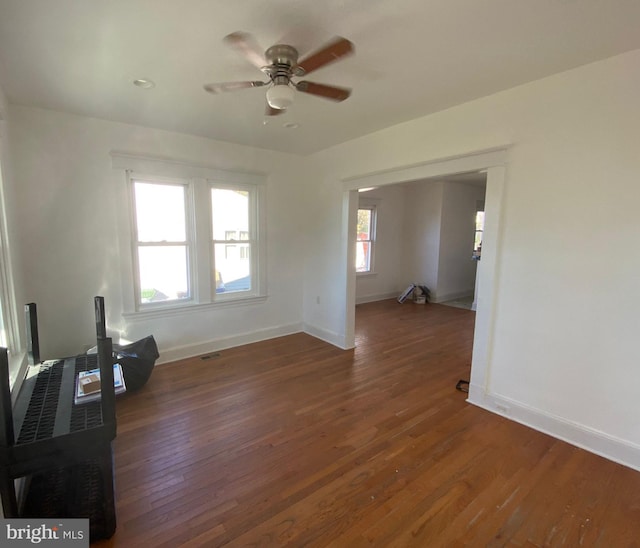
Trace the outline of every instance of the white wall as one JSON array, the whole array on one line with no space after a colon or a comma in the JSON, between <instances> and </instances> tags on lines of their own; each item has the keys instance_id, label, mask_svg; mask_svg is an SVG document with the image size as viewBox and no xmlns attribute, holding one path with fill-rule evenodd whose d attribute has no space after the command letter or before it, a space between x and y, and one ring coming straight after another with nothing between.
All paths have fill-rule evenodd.
<instances>
[{"instance_id":1,"label":"white wall","mask_svg":"<svg viewBox=\"0 0 640 548\"><path fill-rule=\"evenodd\" d=\"M475 226L475 219L477 202L484 200L485 189L450 181L445 183L442 204L442 224L440 234L440 250L438 266L438 282L435 288L435 302L439 302L473 295L474 291L477 262L471 259L473 249Z\"/></svg>"},{"instance_id":2,"label":"white wall","mask_svg":"<svg viewBox=\"0 0 640 548\"><path fill-rule=\"evenodd\" d=\"M396 296L410 283L423 284L430 288L432 302L438 302L463 296L473 295L477 262L470 260L473 245L476 202L484 200L484 188L448 181L431 181L427 180L403 185L391 185L360 194L360 202L373 201L378 207L378 224L374 275L357 275L356 303L373 301Z\"/></svg>"},{"instance_id":3,"label":"white wall","mask_svg":"<svg viewBox=\"0 0 640 548\"><path fill-rule=\"evenodd\" d=\"M403 260L403 223L405 202L403 188L390 186L359 194L361 203L375 203L377 212L377 224L374 261L374 272L370 274L361 274L357 275L356 294L357 303L374 301L393 297L398 295L402 285L406 286L410 281L407 277L402 266Z\"/></svg>"},{"instance_id":4,"label":"white wall","mask_svg":"<svg viewBox=\"0 0 640 548\"><path fill-rule=\"evenodd\" d=\"M92 299L97 294L105 295L109 330L131 340L153 333L164 356L175 357L218 347L300 330L302 317L301 301L302 297L303 238L299 228L305 226L305 214L298 206L306 189L301 177L303 161L299 157L189 136L25 107L10 106L12 157L19 229L14 242L24 266L25 299L38 303L43 356L60 356L82 351L95 338ZM168 319L124 320L122 313L125 294L133 289L121 279L121 251L118 224L127 221L127 198L124 172L112 169L110 154L113 150L180 160L221 169L267 173L267 269L268 297L265 303L247 306L209 309Z\"/></svg>"},{"instance_id":5,"label":"white wall","mask_svg":"<svg viewBox=\"0 0 640 548\"><path fill-rule=\"evenodd\" d=\"M302 207L307 213L306 222L306 249L303 279L303 319L305 331L344 348L346 343L345 337L346 323L344 300L344 289L347 283L346 269L349 240L343 233L344 222L348 215L344 199L346 195L340 182L331 177L325 178L323 174L326 167L309 156L305 179L310 188Z\"/></svg>"},{"instance_id":6,"label":"white wall","mask_svg":"<svg viewBox=\"0 0 640 548\"><path fill-rule=\"evenodd\" d=\"M406 212L403 223L404 233L404 268L407 274L405 286L409 283L417 283L421 285L425 285L430 289L431 297L435 296L438 279L438 269L440 250L440 237L442 221L442 203L445 184L441 181L433 182L418 182L405 186L405 208Z\"/></svg>"},{"instance_id":7,"label":"white wall","mask_svg":"<svg viewBox=\"0 0 640 548\"><path fill-rule=\"evenodd\" d=\"M317 179L320 210L317 214L318 247L327 255L313 259L327 265L322 277L314 276L313 269L306 269L305 307L308 289L333 295L334 309L318 310L305 318L320 330L344 323L345 291L339 296L328 280L344 280L346 264L341 263L343 232L334 226L345 197L343 179L510 144L497 254L497 268L492 320L486 386L475 387L475 402L640 468L640 410L637 335L637 312L640 308L640 255L634 252L640 239L638 174L640 170L640 101L640 51L635 51L522 86L381 131L318 153L312 159L325 170Z\"/></svg>"},{"instance_id":8,"label":"white wall","mask_svg":"<svg viewBox=\"0 0 640 548\"><path fill-rule=\"evenodd\" d=\"M401 273L401 284L404 288L410 283L425 284L430 290L432 302L439 302L463 296L473 295L474 290L476 263L470 259L473 244L476 201L484 199L484 189L450 181L425 180L403 185L396 185L380 189L396 189L404 193L404 214L396 218L397 225L402 227L402 234L398 237L402 247L402 258L394 267Z\"/></svg>"}]
</instances>

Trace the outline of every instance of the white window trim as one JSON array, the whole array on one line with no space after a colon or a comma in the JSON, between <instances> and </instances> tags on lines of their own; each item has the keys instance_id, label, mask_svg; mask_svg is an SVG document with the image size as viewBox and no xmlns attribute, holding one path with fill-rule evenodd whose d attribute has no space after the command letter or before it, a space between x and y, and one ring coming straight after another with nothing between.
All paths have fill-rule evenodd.
<instances>
[{"instance_id":1,"label":"white window trim","mask_svg":"<svg viewBox=\"0 0 640 548\"><path fill-rule=\"evenodd\" d=\"M6 342L9 353L9 369L10 385L13 397L17 396L27 362L26 353L21 345L18 309L16 301L16 295L12 269L9 267L10 263L11 253L8 237L8 230L4 191L4 182L2 165L4 157L3 137L5 129L4 122L0 115L0 257L0 303L2 318L6 332Z\"/></svg>"},{"instance_id":2,"label":"white window trim","mask_svg":"<svg viewBox=\"0 0 640 548\"><path fill-rule=\"evenodd\" d=\"M375 268L375 259L377 243L377 232L378 210L379 200L370 198L359 198L358 210L363 209L367 209L372 211L371 222L371 227L370 242L371 246L370 253L369 270L365 271L356 271L356 277L368 277L377 275ZM358 242L356 234L356 244Z\"/></svg>"},{"instance_id":3,"label":"white window trim","mask_svg":"<svg viewBox=\"0 0 640 548\"><path fill-rule=\"evenodd\" d=\"M199 302L198 295L198 285L194 277L194 269L196 262L195 256L196 252L196 238L194 206L194 186L190 181L179 179L136 174L127 170L127 175L132 217L131 257L133 266L133 279L136 310L141 311L167 307L170 303L142 303L137 300L141 292L139 272L139 262L138 250L140 243L137 232L135 187L135 183L144 183L173 186L183 186L185 191L185 241L187 257L187 281L189 292L189 298L170 301L171 306L180 305L186 305Z\"/></svg>"},{"instance_id":4,"label":"white window trim","mask_svg":"<svg viewBox=\"0 0 640 548\"><path fill-rule=\"evenodd\" d=\"M260 281L260 269L259 267L262 263L259 251L261 246L260 239L261 231L258 224L259 216L258 210L262 201L260 195L260 189L254 185L244 184L230 184L226 182L215 180L207 180L209 192L213 189L243 190L249 192L249 240L246 242L251 244L251 248L256 256L251 259L251 265L250 274L252 282L252 288L249 292L227 293L223 293L212 295L210 300L217 302L236 301L249 298L262 296L263 292L263 287ZM213 258L214 255L213 248L215 242L222 242L219 240L214 240L212 232L212 223L210 218L209 227L209 252L212 259L209 266L214 265ZM207 203L210 203L210 194L209 194ZM215 283L211 283L212 288L215 288ZM211 276L211 267L208 274Z\"/></svg>"},{"instance_id":5,"label":"white window trim","mask_svg":"<svg viewBox=\"0 0 640 548\"><path fill-rule=\"evenodd\" d=\"M265 174L223 170L170 159L136 155L113 151L111 155L113 168L124 172L127 192L123 194L127 203L125 209L128 215L121 215L119 231L119 246L121 250L121 278L123 286L123 317L128 320L140 320L167 317L195 311L263 302L267 298L266 289L266 186L267 178ZM132 197L132 180L186 184L191 190L187 192L191 204L187 208L187 223L191 223L187 230L192 230L193 240L192 254L189 260L191 289L190 299L163 303L150 303L138 304L137 271L133 250L137 243L135 231L135 214ZM252 291L216 295L211 273L211 258L212 244L211 223L209 203L211 187L221 188L225 187L237 189L242 187L255 192L254 228L256 232L255 255L252 267L252 279L255 283Z\"/></svg>"}]
</instances>

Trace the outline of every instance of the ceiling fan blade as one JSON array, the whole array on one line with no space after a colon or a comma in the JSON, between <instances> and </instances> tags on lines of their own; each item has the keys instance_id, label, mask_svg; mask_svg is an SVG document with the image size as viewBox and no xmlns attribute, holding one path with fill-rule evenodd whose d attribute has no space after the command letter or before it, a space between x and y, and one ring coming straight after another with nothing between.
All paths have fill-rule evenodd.
<instances>
[{"instance_id":1,"label":"ceiling fan blade","mask_svg":"<svg viewBox=\"0 0 640 548\"><path fill-rule=\"evenodd\" d=\"M203 86L205 90L211 93L216 94L229 91L233 91L241 89L255 87L259 87L263 86L267 84L267 82L257 81L240 81L238 82L231 82L215 83L207 84Z\"/></svg>"},{"instance_id":2,"label":"ceiling fan blade","mask_svg":"<svg viewBox=\"0 0 640 548\"><path fill-rule=\"evenodd\" d=\"M306 81L302 81L295 84L295 86L298 91L315 95L335 101L343 101L349 97L351 93L351 89L332 86Z\"/></svg>"},{"instance_id":3,"label":"ceiling fan blade","mask_svg":"<svg viewBox=\"0 0 640 548\"><path fill-rule=\"evenodd\" d=\"M354 45L348 40L341 37L337 37L321 49L313 53L298 63L298 69L302 69L303 74L308 74L317 69L330 63L340 59L354 52Z\"/></svg>"},{"instance_id":4,"label":"ceiling fan blade","mask_svg":"<svg viewBox=\"0 0 640 548\"><path fill-rule=\"evenodd\" d=\"M253 36L248 33L237 31L228 35L223 39L224 43L238 52L246 58L251 63L255 66L260 69L267 64L264 56L264 52L257 43Z\"/></svg>"},{"instance_id":5,"label":"ceiling fan blade","mask_svg":"<svg viewBox=\"0 0 640 548\"><path fill-rule=\"evenodd\" d=\"M276 109L272 107L267 103L269 102L265 102L265 115L268 116L276 116L281 114L285 112L285 109Z\"/></svg>"}]
</instances>

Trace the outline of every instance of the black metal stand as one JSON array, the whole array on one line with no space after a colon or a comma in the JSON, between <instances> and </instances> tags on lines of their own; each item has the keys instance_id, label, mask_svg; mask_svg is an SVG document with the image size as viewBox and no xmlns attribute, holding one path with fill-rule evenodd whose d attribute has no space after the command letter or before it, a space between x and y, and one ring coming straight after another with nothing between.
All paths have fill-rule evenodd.
<instances>
[{"instance_id":1,"label":"black metal stand","mask_svg":"<svg viewBox=\"0 0 640 548\"><path fill-rule=\"evenodd\" d=\"M98 344L98 356L81 356L58 360L51 360L31 365L15 404L11 405L7 350L0 348L0 492L5 518L28 517L44 517L90 518L91 540L112 537L116 527L113 464L111 443L116 434L115 395L113 384L113 363L112 340L105 337L103 297L96 297ZM79 371L97 367L101 370L101 400L74 406L75 382ZM27 305L27 322L31 336L29 349L35 359L39 354L35 305ZM24 476L29 484L23 504L19 505L13 481Z\"/></svg>"}]
</instances>

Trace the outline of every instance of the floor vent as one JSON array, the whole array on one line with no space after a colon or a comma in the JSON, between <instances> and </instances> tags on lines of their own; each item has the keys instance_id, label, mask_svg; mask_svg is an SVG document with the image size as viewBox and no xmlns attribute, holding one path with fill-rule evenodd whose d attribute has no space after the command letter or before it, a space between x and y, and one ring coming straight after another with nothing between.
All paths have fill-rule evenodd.
<instances>
[{"instance_id":1,"label":"floor vent","mask_svg":"<svg viewBox=\"0 0 640 548\"><path fill-rule=\"evenodd\" d=\"M221 356L222 355L218 352L217 352L203 356L201 356L200 360L209 360L217 358Z\"/></svg>"}]
</instances>

